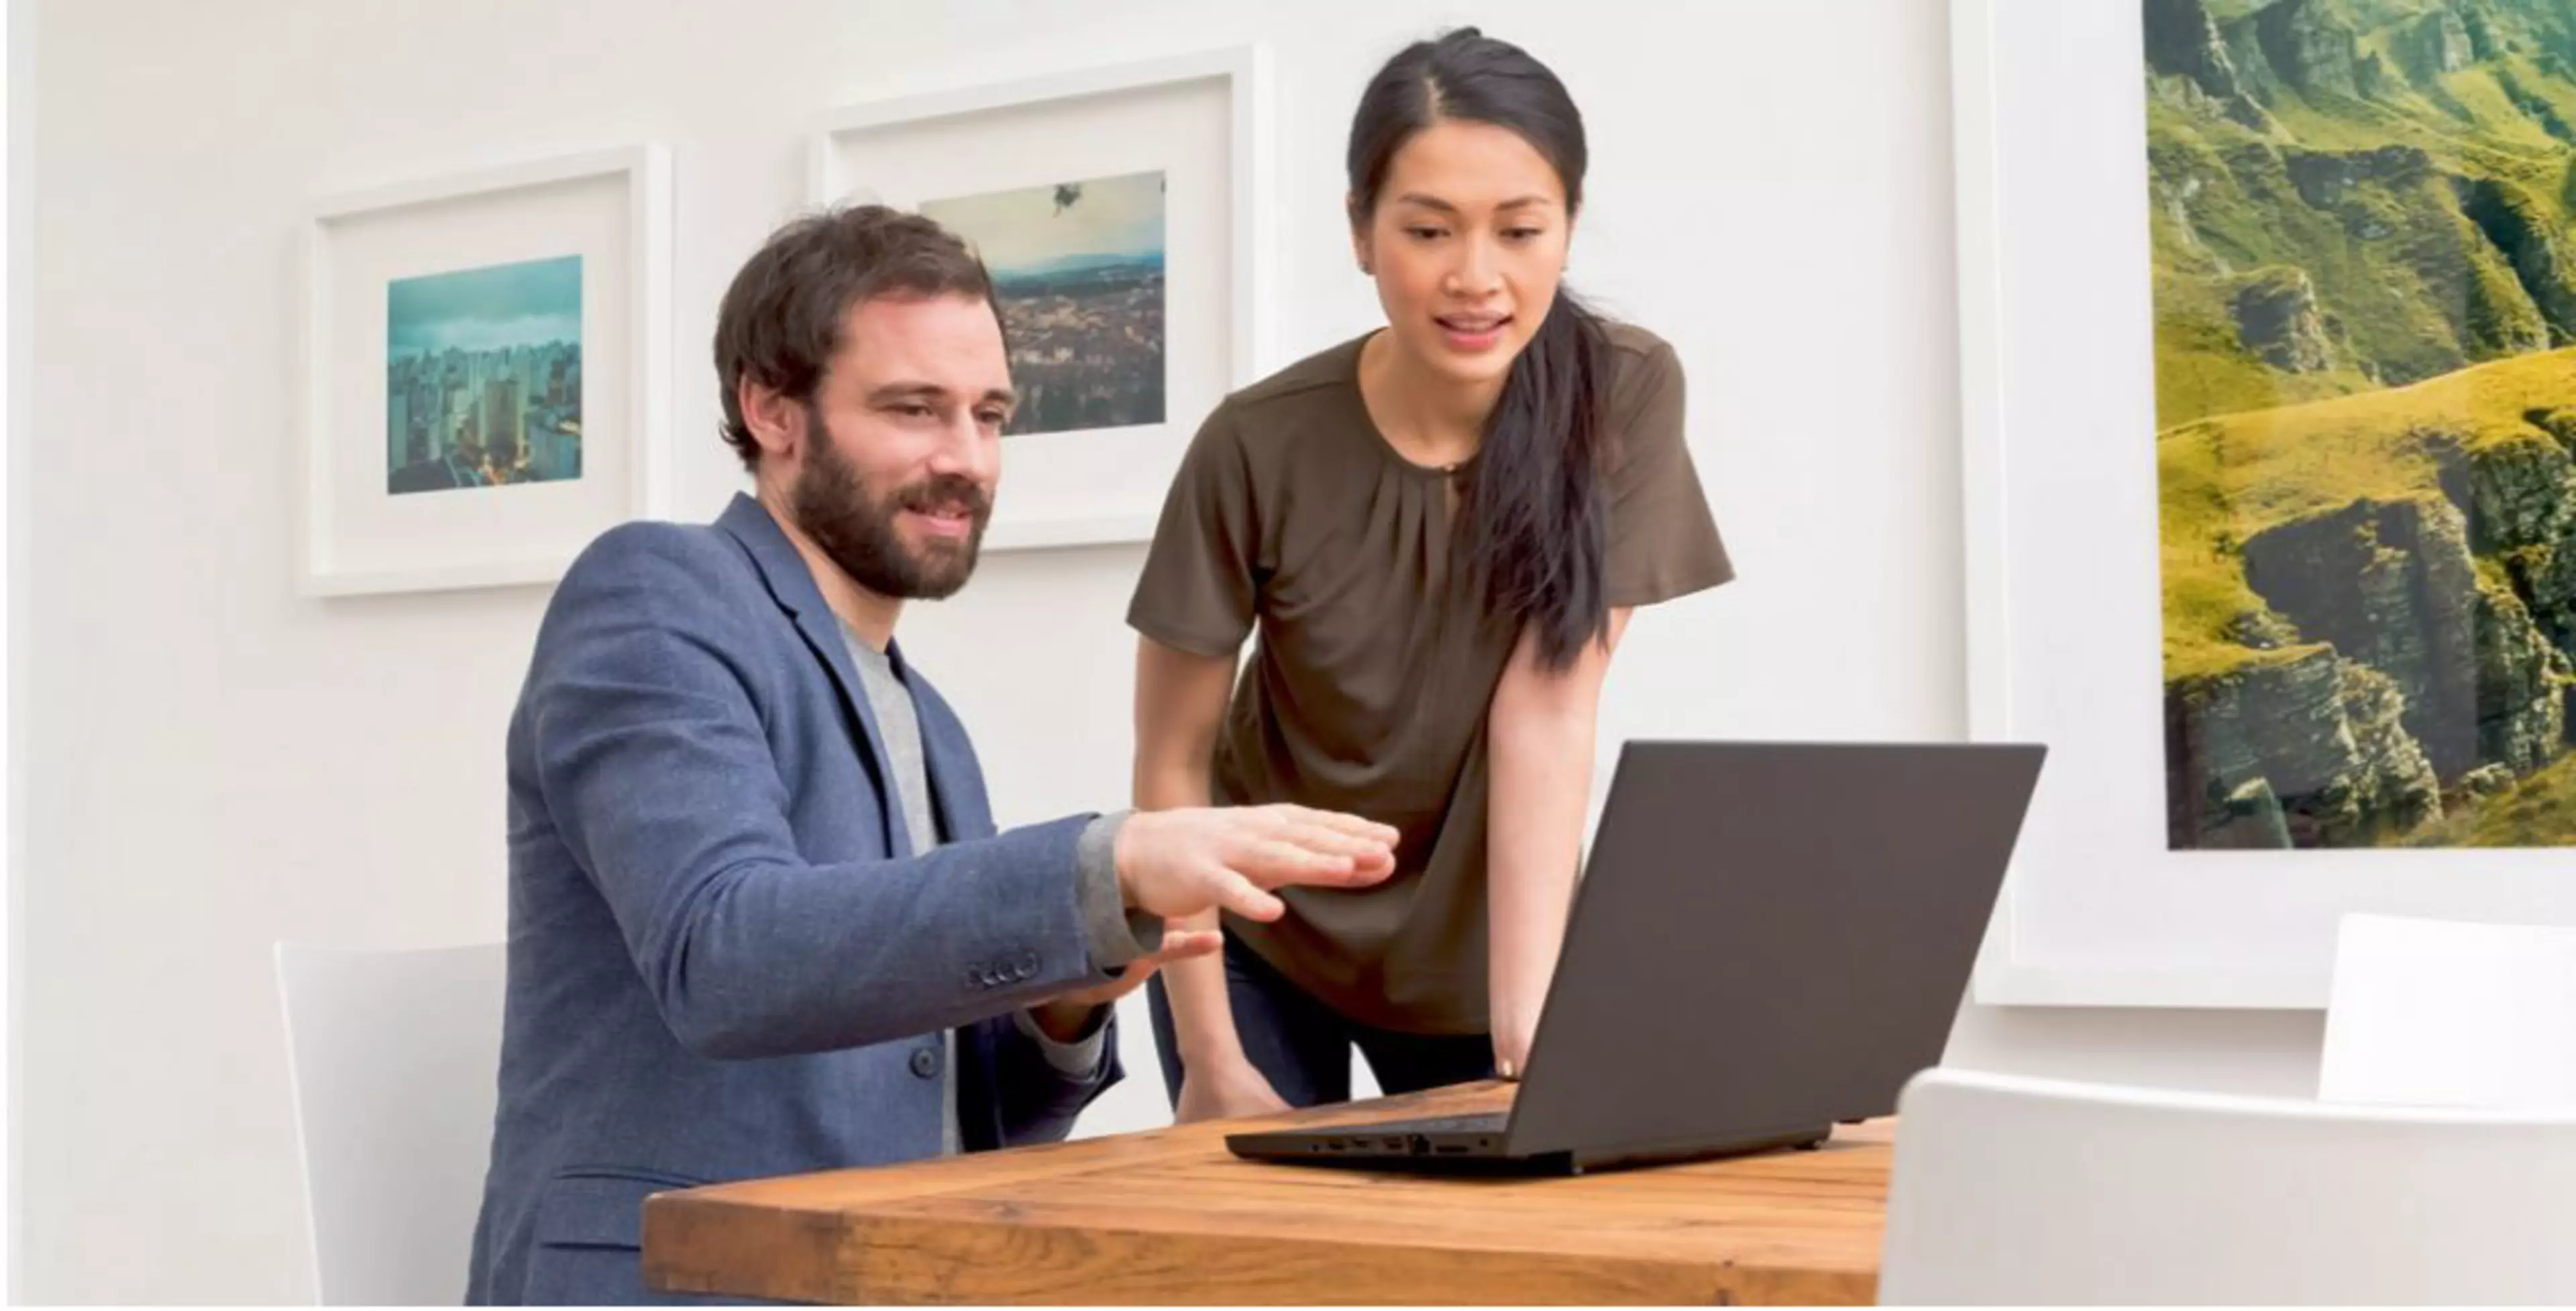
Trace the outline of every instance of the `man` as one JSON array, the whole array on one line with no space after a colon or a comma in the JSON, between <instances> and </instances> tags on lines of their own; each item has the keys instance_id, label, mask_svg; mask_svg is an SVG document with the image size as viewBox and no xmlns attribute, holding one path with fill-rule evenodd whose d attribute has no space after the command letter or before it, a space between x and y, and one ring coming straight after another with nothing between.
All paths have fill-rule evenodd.
<instances>
[{"instance_id":1,"label":"man","mask_svg":"<svg viewBox=\"0 0 2576 1311\"><path fill-rule=\"evenodd\" d=\"M1365 886L1392 871L1391 828L1288 807L1074 817L997 835L966 730L891 640L904 601L953 594L970 576L1000 470L1000 435L1013 402L999 320L986 272L958 240L922 218L865 206L789 224L742 269L723 302L715 341L727 435L757 482L711 527L632 523L607 533L576 562L555 593L509 733L510 975L494 1147L467 1291L472 1302L655 1301L640 1279L640 1208L648 1193L718 1181L892 1162L1062 1138L1084 1106L1121 1076L1109 1006L1162 963L1215 950L1215 934L1162 933L1160 920L1223 906L1264 919L1279 913L1276 885Z\"/></svg>"}]
</instances>

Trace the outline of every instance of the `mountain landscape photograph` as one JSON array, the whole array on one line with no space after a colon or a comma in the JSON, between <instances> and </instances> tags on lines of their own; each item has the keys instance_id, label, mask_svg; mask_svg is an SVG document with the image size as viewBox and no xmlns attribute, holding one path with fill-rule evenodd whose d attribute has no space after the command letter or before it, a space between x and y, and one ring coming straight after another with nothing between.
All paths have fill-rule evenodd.
<instances>
[{"instance_id":1,"label":"mountain landscape photograph","mask_svg":"<svg viewBox=\"0 0 2576 1311\"><path fill-rule=\"evenodd\" d=\"M2153 256L2168 845L2178 850L2576 845L2576 716L2576 223L2576 0L2144 0L2149 196Z\"/></svg>"}]
</instances>

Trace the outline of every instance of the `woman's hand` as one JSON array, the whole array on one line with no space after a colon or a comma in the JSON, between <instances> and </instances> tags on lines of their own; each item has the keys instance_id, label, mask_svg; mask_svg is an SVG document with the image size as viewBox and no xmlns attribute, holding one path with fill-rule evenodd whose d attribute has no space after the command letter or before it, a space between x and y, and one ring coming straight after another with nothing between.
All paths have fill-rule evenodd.
<instances>
[{"instance_id":1,"label":"woman's hand","mask_svg":"<svg viewBox=\"0 0 2576 1311\"><path fill-rule=\"evenodd\" d=\"M1535 1032L1536 1016L1532 1015L1526 1021L1497 1015L1494 1020L1492 1037L1496 1072L1502 1079L1516 1081L1524 1076Z\"/></svg>"},{"instance_id":2,"label":"woman's hand","mask_svg":"<svg viewBox=\"0 0 2576 1311\"><path fill-rule=\"evenodd\" d=\"M1187 1063L1176 1111L1176 1121L1183 1124L1281 1113L1291 1109L1254 1065L1239 1052L1231 1057Z\"/></svg>"}]
</instances>

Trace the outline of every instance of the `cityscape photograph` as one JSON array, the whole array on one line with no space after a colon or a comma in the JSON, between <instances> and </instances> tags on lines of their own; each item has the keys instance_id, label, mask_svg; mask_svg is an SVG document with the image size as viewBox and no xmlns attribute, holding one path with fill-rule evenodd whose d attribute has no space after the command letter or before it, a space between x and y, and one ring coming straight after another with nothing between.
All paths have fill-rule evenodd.
<instances>
[{"instance_id":1,"label":"cityscape photograph","mask_svg":"<svg viewBox=\"0 0 2576 1311\"><path fill-rule=\"evenodd\" d=\"M969 240L991 271L1010 339L1012 376L1022 401L1006 434L1039 434L1157 424L1165 420L1164 176L1160 171L1038 186L931 202L920 211Z\"/></svg>"},{"instance_id":2,"label":"cityscape photograph","mask_svg":"<svg viewBox=\"0 0 2576 1311\"><path fill-rule=\"evenodd\" d=\"M577 479L582 474L581 257L572 256L393 280L389 285L387 377L387 491L392 495Z\"/></svg>"}]
</instances>

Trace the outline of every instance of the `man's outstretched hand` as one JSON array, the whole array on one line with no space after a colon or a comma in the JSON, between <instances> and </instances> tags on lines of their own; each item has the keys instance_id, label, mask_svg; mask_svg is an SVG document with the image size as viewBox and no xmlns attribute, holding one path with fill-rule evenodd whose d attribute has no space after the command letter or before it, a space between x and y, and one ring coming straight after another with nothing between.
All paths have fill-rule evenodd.
<instances>
[{"instance_id":1,"label":"man's outstretched hand","mask_svg":"<svg viewBox=\"0 0 2576 1311\"><path fill-rule=\"evenodd\" d=\"M1133 813L1119 830L1115 858L1122 896L1126 904L1171 919L1183 919L1217 908L1263 923L1278 919L1286 907L1271 891L1289 885L1350 889L1375 885L1393 872L1396 829L1351 815L1283 804L1183 809Z\"/></svg>"},{"instance_id":2,"label":"man's outstretched hand","mask_svg":"<svg viewBox=\"0 0 2576 1311\"><path fill-rule=\"evenodd\" d=\"M1287 804L1193 808L1133 813L1120 826L1113 855L1123 904L1176 922L1219 909L1266 923L1286 910L1273 890L1290 885L1351 889L1375 885L1393 872L1397 830L1359 817ZM1133 992L1164 964L1214 954L1223 946L1220 931L1169 929L1157 951L1128 964L1117 980L1059 995L1032 1008L1032 1017L1048 1035L1068 1042L1092 1025L1096 1010Z\"/></svg>"}]
</instances>

